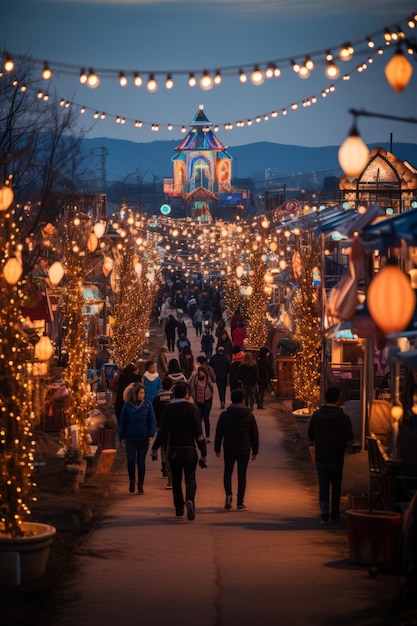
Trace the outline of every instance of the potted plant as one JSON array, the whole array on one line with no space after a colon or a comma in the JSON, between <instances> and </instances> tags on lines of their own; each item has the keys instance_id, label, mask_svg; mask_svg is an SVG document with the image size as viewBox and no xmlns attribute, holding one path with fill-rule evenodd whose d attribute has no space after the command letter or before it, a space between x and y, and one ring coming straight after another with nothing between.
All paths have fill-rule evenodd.
<instances>
[{"instance_id":1,"label":"potted plant","mask_svg":"<svg viewBox=\"0 0 417 626\"><path fill-rule=\"evenodd\" d=\"M21 315L19 305L23 300L24 289L22 251L18 236L18 224L12 208L13 194L9 186L5 186L8 193L0 193L0 344L1 348L0 371L0 579L6 583L19 583L42 574L45 568L55 529L51 526L28 521L31 512L34 447L32 432L33 416L30 409L27 365L31 358L31 349L20 323Z\"/></svg>"},{"instance_id":2,"label":"potted plant","mask_svg":"<svg viewBox=\"0 0 417 626\"><path fill-rule=\"evenodd\" d=\"M293 415L296 420L301 438L307 438L307 429L311 414L320 406L320 380L321 346L322 336L319 310L320 306L320 299L319 295L320 281L317 268L319 256L319 241L309 233L305 242L300 245L298 264L293 264L294 274L298 283L293 291L291 305L291 316L293 333L300 346L295 356L293 375L295 397Z\"/></svg>"}]
</instances>

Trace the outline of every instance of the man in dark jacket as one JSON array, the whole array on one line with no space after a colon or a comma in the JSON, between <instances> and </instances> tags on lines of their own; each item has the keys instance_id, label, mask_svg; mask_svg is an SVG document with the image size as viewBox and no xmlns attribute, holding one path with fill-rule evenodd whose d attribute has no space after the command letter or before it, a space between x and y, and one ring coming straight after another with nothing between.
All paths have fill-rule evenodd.
<instances>
[{"instance_id":1,"label":"man in dark jacket","mask_svg":"<svg viewBox=\"0 0 417 626\"><path fill-rule=\"evenodd\" d=\"M246 487L246 475L249 459L252 451L251 459L255 460L259 447L259 437L257 424L252 411L243 405L244 395L241 389L234 389L231 395L232 404L220 414L216 429L214 449L217 457L221 457L221 445L223 440L224 464L224 485L226 496L225 507L228 511L232 506L232 476L235 462L237 462L238 485L237 496L237 510L245 510L244 498Z\"/></svg>"},{"instance_id":2,"label":"man in dark jacket","mask_svg":"<svg viewBox=\"0 0 417 626\"><path fill-rule=\"evenodd\" d=\"M229 358L226 354L224 348L221 346L217 348L216 352L209 361L208 365L213 369L216 376L216 383L218 390L221 406L219 407L224 410L225 404L226 389L229 381L230 368L231 364Z\"/></svg>"},{"instance_id":3,"label":"man in dark jacket","mask_svg":"<svg viewBox=\"0 0 417 626\"><path fill-rule=\"evenodd\" d=\"M169 448L168 456L172 477L173 498L177 518L184 515L184 503L187 509L187 517L191 522L195 517L195 504L196 482L195 476L198 457L196 449L196 443L201 453L201 464L205 465L207 450L206 443L202 431L201 421L198 409L189 399L189 389L187 384L180 382L175 385L173 400L167 404L163 412L161 425L153 445L151 455L153 460L157 460L157 451L163 441L167 441ZM183 473L185 482L185 502L182 487L182 479Z\"/></svg>"},{"instance_id":4,"label":"man in dark jacket","mask_svg":"<svg viewBox=\"0 0 417 626\"><path fill-rule=\"evenodd\" d=\"M353 432L350 417L344 413L341 407L341 395L339 389L335 387L329 387L325 394L325 404L313 413L308 427L308 438L314 443L316 468L319 482L319 499L321 514L321 524L327 524L329 520L336 521L340 520L340 506L342 475L345 451L348 443L353 441ZM331 513L330 518L330 485L331 487Z\"/></svg>"}]
</instances>

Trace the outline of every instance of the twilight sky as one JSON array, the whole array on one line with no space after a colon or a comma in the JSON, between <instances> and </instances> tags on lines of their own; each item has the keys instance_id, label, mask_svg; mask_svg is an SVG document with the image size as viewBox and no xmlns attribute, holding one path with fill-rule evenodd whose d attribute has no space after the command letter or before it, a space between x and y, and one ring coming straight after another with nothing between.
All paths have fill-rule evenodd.
<instances>
[{"instance_id":1,"label":"twilight sky","mask_svg":"<svg viewBox=\"0 0 417 626\"><path fill-rule=\"evenodd\" d=\"M413 77L405 92L396 94L386 82L384 67L394 53L394 46L384 46L383 29L400 23L407 37L417 37L417 29L407 27L407 19L417 8L405 0L245 0L207 0L159 1L123 0L116 2L101 0L11 0L3 7L0 47L15 55L26 55L41 62L47 59L55 77L45 86L60 99L70 100L77 110L86 105L85 121L91 126L94 111L106 112L106 119L95 121L90 137L110 137L141 142L182 138L181 125L187 127L202 103L208 118L220 127L216 133L223 144L231 146L263 141L310 146L339 145L348 133L351 123L350 108L409 117L416 115L417 86L417 62L408 56L414 67ZM388 141L391 131L395 141L417 142L417 125L361 117L358 122L361 135L366 142ZM337 61L342 75L335 83L336 91L323 98L321 93L333 84L324 74L325 50L336 52L349 40L358 52L350 62ZM242 65L248 72L257 62L264 68L273 60L281 68L281 77L267 80L261 85L240 84L238 74ZM221 69L223 82L209 91L188 87L188 73L195 72L197 80L205 68L212 71ZM301 79L292 71L291 60L302 62L310 54L317 65L308 79ZM146 81L150 72L155 71L159 87L157 93L149 94L144 85L138 89L133 84L133 71L138 71ZM98 89L90 89L78 82L81 67L92 68L102 77ZM374 61L366 71L358 72L356 68L370 57L365 43L367 36L375 36L376 47L382 46L384 55L372 54ZM175 84L171 91L165 88L165 77L171 70ZM118 75L122 70L130 81L127 87L119 87ZM236 128L236 121L253 119L253 125ZM301 104L314 96L318 102L307 107ZM125 124L116 123L116 116L127 118ZM151 124L159 124L159 132L151 132ZM224 123L233 123L233 130L224 130ZM143 122L142 128L134 128L135 119ZM350 74L351 80L341 80L343 74ZM298 110L291 110L292 103L298 103ZM175 125L172 131L166 130L169 123ZM278 118L270 117L273 111L278 111Z\"/></svg>"}]
</instances>

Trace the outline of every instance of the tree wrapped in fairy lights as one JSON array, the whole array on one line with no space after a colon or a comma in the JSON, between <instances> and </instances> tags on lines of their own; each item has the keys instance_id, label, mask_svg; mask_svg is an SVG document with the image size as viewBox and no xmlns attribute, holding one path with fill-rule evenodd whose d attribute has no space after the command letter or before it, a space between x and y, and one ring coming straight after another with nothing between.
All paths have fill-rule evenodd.
<instances>
[{"instance_id":1,"label":"tree wrapped in fairy lights","mask_svg":"<svg viewBox=\"0 0 417 626\"><path fill-rule=\"evenodd\" d=\"M93 229L93 222L90 216L69 212L58 227L56 233L59 239L59 243L55 242L55 250L59 251L64 263L65 277L62 287L62 292L64 307L65 332L63 339L63 346L66 350L68 355L68 365L66 369L66 380L69 398L69 406L66 412L66 420L69 426L76 426L78 433L78 449L83 453L89 453L89 444L87 440L87 421L90 412L94 405L87 376L87 372L91 358L91 348L87 340L88 330L84 322L83 309L85 302L83 289L85 280L97 260L97 254L98 238Z\"/></svg>"},{"instance_id":2,"label":"tree wrapped in fairy lights","mask_svg":"<svg viewBox=\"0 0 417 626\"><path fill-rule=\"evenodd\" d=\"M145 236L145 224L143 218L136 218L131 210L125 208L121 213L118 221L112 224L118 235L118 242L113 247L113 264L111 282L113 293L113 315L115 319L112 330L113 342L112 352L114 359L122 368L140 355L145 343L150 321L161 279L159 273L159 258L155 236L148 230Z\"/></svg>"},{"instance_id":3,"label":"tree wrapped in fairy lights","mask_svg":"<svg viewBox=\"0 0 417 626\"><path fill-rule=\"evenodd\" d=\"M293 293L291 304L291 318L294 335L301 345L301 349L296 353L293 379L296 399L311 412L320 405L320 372L321 350L321 330L320 317L318 313L318 300L317 289L314 283L314 270L318 264L320 249L320 240L313 237L311 233L308 233L304 243L301 243L299 252L301 261L297 273L298 284Z\"/></svg>"},{"instance_id":4,"label":"tree wrapped in fairy lights","mask_svg":"<svg viewBox=\"0 0 417 626\"><path fill-rule=\"evenodd\" d=\"M266 264L261 235L258 239L253 244L249 259L250 266L249 277L249 291L245 298L245 313L247 317L247 328L246 326L247 340L246 349L258 350L266 344L268 333L268 323L266 314L269 297L265 289L265 282Z\"/></svg>"},{"instance_id":5,"label":"tree wrapped in fairy lights","mask_svg":"<svg viewBox=\"0 0 417 626\"><path fill-rule=\"evenodd\" d=\"M24 535L21 525L25 517L30 514L34 444L32 433L32 416L30 410L26 365L31 356L30 346L20 324L21 313L20 308L25 301L24 286L25 282L22 278L22 259L23 245L19 243L19 221L16 217L13 208L9 208L13 199L12 190L4 187L0 192L0 532L13 537ZM6 200L6 194L11 196Z\"/></svg>"}]
</instances>

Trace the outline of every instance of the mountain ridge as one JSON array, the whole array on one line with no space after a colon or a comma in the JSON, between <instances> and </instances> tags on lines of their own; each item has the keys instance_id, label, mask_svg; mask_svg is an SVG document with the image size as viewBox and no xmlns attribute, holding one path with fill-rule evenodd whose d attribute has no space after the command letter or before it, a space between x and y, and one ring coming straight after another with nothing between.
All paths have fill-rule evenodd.
<instances>
[{"instance_id":1,"label":"mountain ridge","mask_svg":"<svg viewBox=\"0 0 417 626\"><path fill-rule=\"evenodd\" d=\"M284 178L296 175L316 173L324 177L330 175L340 176L341 172L337 156L339 146L306 147L290 144L280 144L272 142L257 142L238 146L228 146L227 151L233 159L232 172L233 179L255 178L260 180L265 179L267 170L271 170L276 178ZM125 180L130 176L139 176L145 183L172 177L173 169L171 159L180 140L164 140L145 143L140 143L122 139L113 139L112 138L87 138L83 140L83 149L97 158L97 171L104 166L107 181ZM392 145L392 151L395 156L417 168L417 144L399 142ZM390 144L386 142L368 144L369 150L377 146L390 150Z\"/></svg>"}]
</instances>

